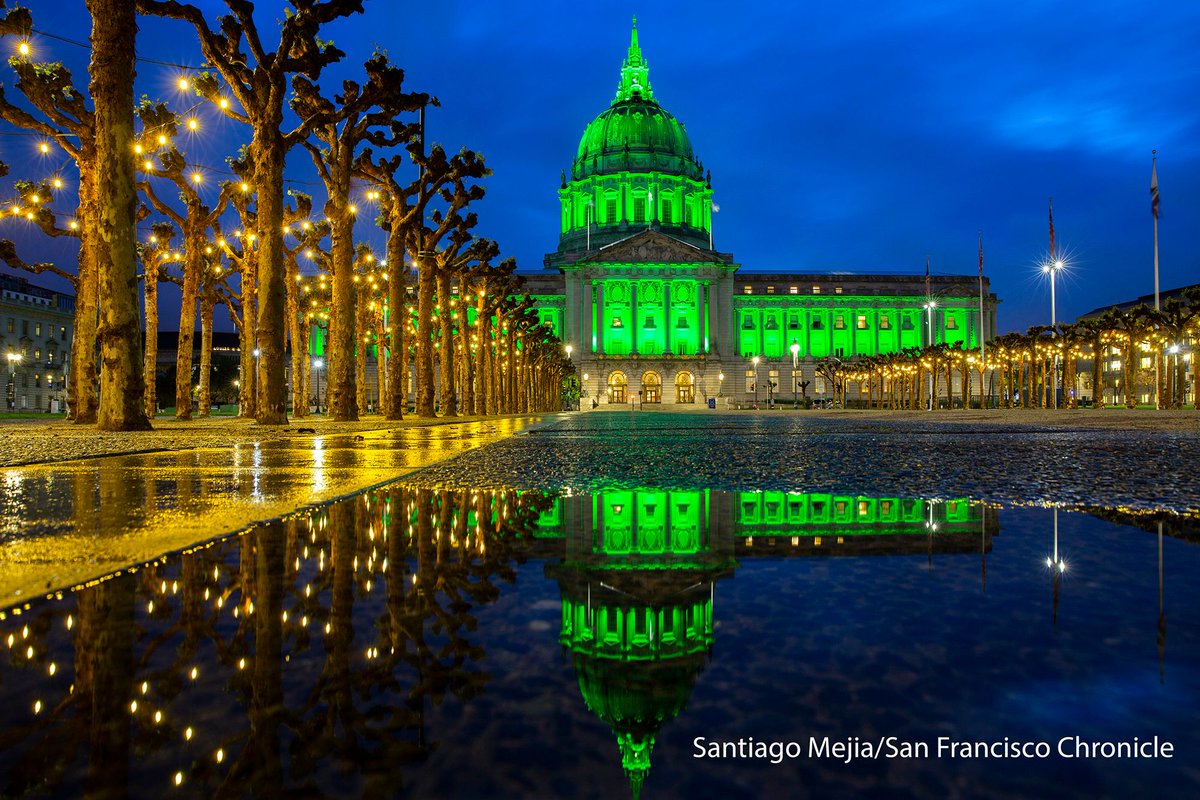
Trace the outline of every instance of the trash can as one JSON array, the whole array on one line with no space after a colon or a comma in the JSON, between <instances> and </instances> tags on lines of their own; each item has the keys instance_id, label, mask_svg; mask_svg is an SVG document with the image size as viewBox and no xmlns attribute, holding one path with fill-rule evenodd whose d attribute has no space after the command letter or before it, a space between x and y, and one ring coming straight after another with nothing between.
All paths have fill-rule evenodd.
<instances>
[{"instance_id":1,"label":"trash can","mask_svg":"<svg viewBox=\"0 0 1200 800\"><path fill-rule=\"evenodd\" d=\"M707 398L707 404L708 408L714 410L716 409L716 398Z\"/></svg>"}]
</instances>

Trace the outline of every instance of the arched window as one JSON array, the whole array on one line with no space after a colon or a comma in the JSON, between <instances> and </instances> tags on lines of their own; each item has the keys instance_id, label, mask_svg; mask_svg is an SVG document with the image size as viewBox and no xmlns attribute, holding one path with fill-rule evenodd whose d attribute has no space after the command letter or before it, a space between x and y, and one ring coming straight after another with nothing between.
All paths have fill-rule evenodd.
<instances>
[{"instance_id":1,"label":"arched window","mask_svg":"<svg viewBox=\"0 0 1200 800\"><path fill-rule=\"evenodd\" d=\"M693 404L695 401L695 388L694 377L690 372L684 371L680 371L675 378L676 398L676 404Z\"/></svg>"},{"instance_id":2,"label":"arched window","mask_svg":"<svg viewBox=\"0 0 1200 800\"><path fill-rule=\"evenodd\" d=\"M642 377L642 402L647 403L662 403L662 382L661 377L657 372L651 371L646 371Z\"/></svg>"},{"instance_id":3,"label":"arched window","mask_svg":"<svg viewBox=\"0 0 1200 800\"><path fill-rule=\"evenodd\" d=\"M628 382L624 373L620 371L613 371L608 378L608 394L610 403L624 403L628 402Z\"/></svg>"}]
</instances>

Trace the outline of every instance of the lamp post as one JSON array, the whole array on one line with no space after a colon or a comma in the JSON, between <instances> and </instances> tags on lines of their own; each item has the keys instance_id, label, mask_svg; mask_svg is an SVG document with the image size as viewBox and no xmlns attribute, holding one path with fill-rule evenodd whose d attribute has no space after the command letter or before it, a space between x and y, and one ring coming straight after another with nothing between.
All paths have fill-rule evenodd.
<instances>
[{"instance_id":1,"label":"lamp post","mask_svg":"<svg viewBox=\"0 0 1200 800\"><path fill-rule=\"evenodd\" d=\"M9 351L6 355L8 363L8 405L10 410L15 410L16 406L15 401L15 373L16 369L20 364L23 358L23 354Z\"/></svg>"},{"instance_id":2,"label":"lamp post","mask_svg":"<svg viewBox=\"0 0 1200 800\"><path fill-rule=\"evenodd\" d=\"M723 396L723 382L725 378L723 371L720 371L718 377L719 382L718 389L718 397Z\"/></svg>"},{"instance_id":3,"label":"lamp post","mask_svg":"<svg viewBox=\"0 0 1200 800\"><path fill-rule=\"evenodd\" d=\"M318 358L313 360L312 365L315 371L315 413L319 414L321 405L320 382L320 370L324 364L323 360Z\"/></svg>"},{"instance_id":4,"label":"lamp post","mask_svg":"<svg viewBox=\"0 0 1200 800\"><path fill-rule=\"evenodd\" d=\"M1168 349L1168 353L1172 356L1169 399L1170 397L1170 408L1182 407L1182 398L1180 397L1183 387L1179 385L1178 379L1178 355L1181 347L1177 344L1171 344Z\"/></svg>"},{"instance_id":5,"label":"lamp post","mask_svg":"<svg viewBox=\"0 0 1200 800\"><path fill-rule=\"evenodd\" d=\"M1057 259L1042 266L1043 273L1049 275L1050 280L1051 318L1052 337L1056 338L1057 334L1056 327L1056 297L1055 293L1056 281L1056 274L1065 266L1061 259ZM1051 381L1051 407L1056 409L1058 405L1057 400L1057 381L1058 355L1056 346L1054 351Z\"/></svg>"},{"instance_id":6,"label":"lamp post","mask_svg":"<svg viewBox=\"0 0 1200 800\"><path fill-rule=\"evenodd\" d=\"M752 384L754 389L754 400L755 408L757 409L758 398L757 381L757 369L760 359L757 355L752 358L753 370L754 372Z\"/></svg>"}]
</instances>

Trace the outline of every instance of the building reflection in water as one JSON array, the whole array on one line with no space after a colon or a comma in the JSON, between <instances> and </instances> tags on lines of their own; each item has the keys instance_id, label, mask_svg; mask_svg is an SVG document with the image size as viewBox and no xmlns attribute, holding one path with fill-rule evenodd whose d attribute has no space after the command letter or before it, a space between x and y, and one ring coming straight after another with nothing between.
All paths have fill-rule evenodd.
<instances>
[{"instance_id":1,"label":"building reflection in water","mask_svg":"<svg viewBox=\"0 0 1200 800\"><path fill-rule=\"evenodd\" d=\"M713 650L716 583L732 575L740 559L755 557L913 553L978 552L985 558L997 525L996 511L964 500L937 502L903 498L871 498L813 493L627 490L560 498L539 521L539 537L557 536L565 540L562 562L546 566L546 574L558 581L562 599L561 644L570 655L586 706L613 729L632 797L638 798L650 768L655 735L684 710L697 679Z\"/></svg>"},{"instance_id":2,"label":"building reflection in water","mask_svg":"<svg viewBox=\"0 0 1200 800\"><path fill-rule=\"evenodd\" d=\"M480 610L497 599L524 559L543 559L562 596L561 644L569 654L586 706L610 727L634 797L647 777L656 734L682 712L713 650L717 585L748 557L946 552L986 554L997 528L996 511L967 503L809 494L629 491L558 497L510 491L439 491L399 484L121 572L53 597L0 611L0 683L6 701L0 711L0 796L114 797L164 794L176 787L201 796L355 795L392 796L404 790L405 774L437 748L428 725L429 710L451 696L464 703L486 691L491 676L482 664L489 632L478 627Z\"/></svg>"}]
</instances>

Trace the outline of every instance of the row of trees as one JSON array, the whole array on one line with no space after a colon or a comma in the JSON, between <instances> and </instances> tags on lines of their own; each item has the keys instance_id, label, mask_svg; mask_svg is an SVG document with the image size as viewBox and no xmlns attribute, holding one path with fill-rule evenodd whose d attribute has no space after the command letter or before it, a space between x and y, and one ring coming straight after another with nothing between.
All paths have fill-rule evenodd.
<instances>
[{"instance_id":1,"label":"row of trees","mask_svg":"<svg viewBox=\"0 0 1200 800\"><path fill-rule=\"evenodd\" d=\"M177 283L182 296L174 399L177 418L192 416L193 331L200 326L199 409L209 408L211 335L216 306L225 305L241 341L240 411L264 424L286 423L289 401L296 415L308 414L312 362L309 336L321 327L330 412L337 420L355 420L365 405L367 351L375 353L382 411L397 420L407 405L411 368L418 416L500 413L555 408L569 363L521 293L512 260L500 260L498 245L474 235L478 215L469 208L484 196L482 181L490 173L481 156L465 148L454 154L424 143L424 111L437 98L403 89L404 72L378 51L363 66L364 79L342 81L341 92L325 93L318 83L322 71L345 55L318 35L323 25L363 10L361 1L295 0L279 27L278 47L271 52L249 3L228 0L229 11L214 27L196 6L171 0L137 0L137 13L180 20L193 28L209 70L178 82L204 106L245 127L250 141L227 160L230 179L219 181L215 199L205 185L214 170L188 158L179 140L200 129L195 107L180 112L157 100L133 104L135 4L98 0L87 5L93 15L92 108L63 64L38 61L25 44L11 61L22 102L11 102L0 93L0 119L43 138L43 151L61 147L78 170L78 207L65 216L51 209L64 190L62 175L15 181L14 216L32 222L48 235L79 238L78 269L24 260L9 242L0 245L0 257L16 268L59 274L75 287L76 315L67 402L72 420L112 429L145 428L158 405L153 378L159 282ZM318 215L310 195L285 191L284 164L290 150L306 151L327 195ZM363 190L387 239L381 260L354 237ZM14 7L0 18L0 36L28 37L34 26L29 10ZM103 27L117 24L123 56L104 49ZM137 302L144 306L146 348L142 349ZM141 221L152 231L139 243L134 226ZM291 343L291 397L285 376ZM96 341L104 358L97 380Z\"/></svg>"},{"instance_id":2,"label":"row of trees","mask_svg":"<svg viewBox=\"0 0 1200 800\"><path fill-rule=\"evenodd\" d=\"M965 348L961 343L933 345L847 361L829 357L818 364L817 373L832 389L837 403L845 404L847 387L855 383L860 400L869 408L916 409L939 405L938 398L945 397L945 407L970 406L973 398L985 405L992 396L1003 408L1079 407L1079 385L1091 387L1094 408L1104 407L1110 402L1132 408L1138 404L1138 386L1149 386L1158 409L1182 409L1190 379L1193 408L1200 409L1200 362L1192 348L1200 339L1200 287L1191 287L1164 301L1158 310L1144 305L1111 309L1100 315L1054 326L1034 326L1024 333L1010 333L989 342L982 354L980 348ZM1105 368L1106 358L1119 362L1120 374L1110 379ZM1061 400L1055 400L1054 386L1061 390Z\"/></svg>"}]
</instances>

